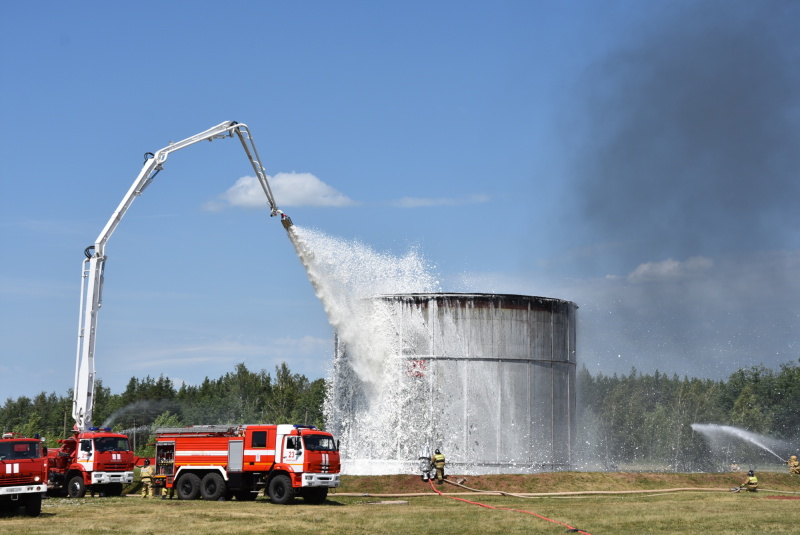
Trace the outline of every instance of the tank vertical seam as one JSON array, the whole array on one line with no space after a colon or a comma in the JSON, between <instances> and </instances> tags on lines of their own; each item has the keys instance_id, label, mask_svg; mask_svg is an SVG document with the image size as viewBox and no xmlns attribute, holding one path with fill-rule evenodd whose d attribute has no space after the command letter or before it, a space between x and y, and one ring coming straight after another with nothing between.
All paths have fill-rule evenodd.
<instances>
[{"instance_id":1,"label":"tank vertical seam","mask_svg":"<svg viewBox=\"0 0 800 535\"><path fill-rule=\"evenodd\" d=\"M496 422L499 424L496 426L495 449L494 457L496 462L500 462L501 440L502 435L501 431L503 395L503 380L502 373L498 373L498 381L499 399L496 405ZM497 349L495 345L496 340L495 335L495 330L497 327L495 320L495 309L492 302L490 303L489 312L490 316L489 320L491 324L490 337L490 354L493 356L497 355Z\"/></svg>"},{"instance_id":2,"label":"tank vertical seam","mask_svg":"<svg viewBox=\"0 0 800 535\"><path fill-rule=\"evenodd\" d=\"M555 461L555 433L556 423L555 404L556 396L555 371L553 368L553 363L555 348L555 335L554 316L551 306L550 323L550 366L551 370L550 377L551 407L550 443L551 446L549 454L551 466L552 467Z\"/></svg>"},{"instance_id":3,"label":"tank vertical seam","mask_svg":"<svg viewBox=\"0 0 800 535\"><path fill-rule=\"evenodd\" d=\"M534 437L533 422L533 414L534 380L533 376L535 371L533 362L528 362L527 365L528 374L527 403L528 436L527 443L528 450L527 455L527 463L529 467L533 466L534 459L533 454L533 441ZM528 309L526 326L528 326L528 354L533 354L535 334L531 332L531 326L535 324L533 321L533 315L530 303L528 303Z\"/></svg>"}]
</instances>

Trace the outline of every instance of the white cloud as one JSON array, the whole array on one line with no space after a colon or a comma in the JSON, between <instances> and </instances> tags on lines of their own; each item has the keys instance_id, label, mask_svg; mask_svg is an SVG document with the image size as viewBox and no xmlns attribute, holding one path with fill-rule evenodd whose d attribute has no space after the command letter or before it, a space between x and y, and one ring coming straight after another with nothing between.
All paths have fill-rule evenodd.
<instances>
[{"instance_id":1,"label":"white cloud","mask_svg":"<svg viewBox=\"0 0 800 535\"><path fill-rule=\"evenodd\" d=\"M484 203L489 201L489 196L481 194L477 194L467 196L451 198L433 198L411 197L404 197L391 202L392 205L404 208L410 208L436 206L457 206L462 205Z\"/></svg>"},{"instance_id":2,"label":"white cloud","mask_svg":"<svg viewBox=\"0 0 800 535\"><path fill-rule=\"evenodd\" d=\"M357 205L357 203L345 195L339 192L310 173L296 173L278 173L273 177L268 177L268 181L278 207L321 206L340 207ZM260 208L267 207L266 196L257 178L252 176L246 176L237 180L235 184L220 196L218 200L207 203L204 208L211 211L216 211L229 207Z\"/></svg>"},{"instance_id":3,"label":"white cloud","mask_svg":"<svg viewBox=\"0 0 800 535\"><path fill-rule=\"evenodd\" d=\"M690 258L685 261L679 261L672 259L659 262L650 262L641 264L632 272L627 277L628 281L633 283L666 279L675 279L693 275L704 272L713 267L713 261L705 257L696 256Z\"/></svg>"},{"instance_id":4,"label":"white cloud","mask_svg":"<svg viewBox=\"0 0 800 535\"><path fill-rule=\"evenodd\" d=\"M319 179L311 173L293 173L278 173L272 177L267 177L275 200L279 207L323 206L332 207L347 207L360 204ZM229 207L256 208L267 208L266 196L257 178L252 176L245 176L238 179L235 184L215 200L208 202L202 207L209 211L219 211ZM429 198L425 197L405 197L389 202L390 205L402 208L409 208L443 206L456 206L485 203L491 198L483 193L458 197Z\"/></svg>"},{"instance_id":5,"label":"white cloud","mask_svg":"<svg viewBox=\"0 0 800 535\"><path fill-rule=\"evenodd\" d=\"M273 193L279 206L332 206L336 207L353 206L356 202L323 182L310 173L279 173L270 180Z\"/></svg>"}]
</instances>

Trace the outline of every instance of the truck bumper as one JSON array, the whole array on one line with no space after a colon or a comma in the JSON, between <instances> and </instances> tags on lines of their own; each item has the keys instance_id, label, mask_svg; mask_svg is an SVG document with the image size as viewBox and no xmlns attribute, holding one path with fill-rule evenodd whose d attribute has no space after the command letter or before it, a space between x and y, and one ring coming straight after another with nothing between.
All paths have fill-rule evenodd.
<instances>
[{"instance_id":1,"label":"truck bumper","mask_svg":"<svg viewBox=\"0 0 800 535\"><path fill-rule=\"evenodd\" d=\"M16 496L21 494L42 493L46 492L47 488L47 484L41 483L42 484L26 485L20 485L0 487L0 499L15 499Z\"/></svg>"},{"instance_id":2,"label":"truck bumper","mask_svg":"<svg viewBox=\"0 0 800 535\"><path fill-rule=\"evenodd\" d=\"M340 484L339 474L321 473L304 473L302 476L302 487L320 487L337 488Z\"/></svg>"},{"instance_id":3,"label":"truck bumper","mask_svg":"<svg viewBox=\"0 0 800 535\"><path fill-rule=\"evenodd\" d=\"M91 476L91 485L113 484L111 483L129 484L133 482L133 471L128 472L93 472Z\"/></svg>"}]
</instances>

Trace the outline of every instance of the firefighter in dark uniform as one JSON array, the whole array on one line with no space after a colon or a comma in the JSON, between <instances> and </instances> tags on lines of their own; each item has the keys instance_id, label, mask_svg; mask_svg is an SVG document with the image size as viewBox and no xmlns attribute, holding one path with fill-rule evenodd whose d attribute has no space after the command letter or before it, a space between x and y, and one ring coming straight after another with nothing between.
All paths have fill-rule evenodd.
<instances>
[{"instance_id":1,"label":"firefighter in dark uniform","mask_svg":"<svg viewBox=\"0 0 800 535\"><path fill-rule=\"evenodd\" d=\"M444 470L445 466L445 457L438 448L436 449L431 461L435 469L435 473L438 484L443 484L443 481L445 478Z\"/></svg>"}]
</instances>

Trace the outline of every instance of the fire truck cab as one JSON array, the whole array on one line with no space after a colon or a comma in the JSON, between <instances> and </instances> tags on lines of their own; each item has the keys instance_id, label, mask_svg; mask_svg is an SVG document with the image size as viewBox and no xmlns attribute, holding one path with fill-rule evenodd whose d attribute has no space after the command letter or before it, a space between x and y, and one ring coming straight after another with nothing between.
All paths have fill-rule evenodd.
<instances>
[{"instance_id":1,"label":"fire truck cab","mask_svg":"<svg viewBox=\"0 0 800 535\"><path fill-rule=\"evenodd\" d=\"M175 489L179 499L189 500L201 497L207 500L228 499L234 497L238 500L254 500L262 489L273 504L288 504L296 495L313 504L323 503L327 497L328 490L339 486L340 459L338 445L331 434L309 426L282 424L257 424L234 426L214 425L183 428L160 428L156 432L154 488Z\"/></svg>"},{"instance_id":2,"label":"fire truck cab","mask_svg":"<svg viewBox=\"0 0 800 535\"><path fill-rule=\"evenodd\" d=\"M23 438L11 433L5 433L0 440L0 510L17 512L22 505L27 516L38 516L41 512L42 498L47 489L47 460L41 440L37 438Z\"/></svg>"}]
</instances>

